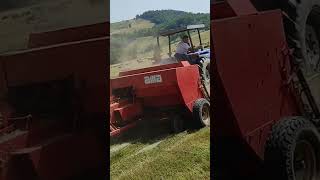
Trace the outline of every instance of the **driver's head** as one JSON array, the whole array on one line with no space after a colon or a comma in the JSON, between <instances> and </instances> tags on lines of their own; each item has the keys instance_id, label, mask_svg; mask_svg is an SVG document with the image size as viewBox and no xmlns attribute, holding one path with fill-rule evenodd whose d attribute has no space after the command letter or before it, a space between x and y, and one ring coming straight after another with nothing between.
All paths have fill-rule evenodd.
<instances>
[{"instance_id":1,"label":"driver's head","mask_svg":"<svg viewBox=\"0 0 320 180\"><path fill-rule=\"evenodd\" d=\"M185 36L182 36L182 41L186 43L189 43L189 37L187 35L183 35Z\"/></svg>"}]
</instances>

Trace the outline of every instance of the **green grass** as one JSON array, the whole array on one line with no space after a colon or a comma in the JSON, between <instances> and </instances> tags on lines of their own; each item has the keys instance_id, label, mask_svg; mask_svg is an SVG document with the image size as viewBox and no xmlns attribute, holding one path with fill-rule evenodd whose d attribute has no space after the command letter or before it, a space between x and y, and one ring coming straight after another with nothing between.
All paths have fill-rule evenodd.
<instances>
[{"instance_id":1,"label":"green grass","mask_svg":"<svg viewBox=\"0 0 320 180\"><path fill-rule=\"evenodd\" d=\"M141 136L137 140L132 139L127 141L117 141L111 145L110 162L110 168L111 179L181 179L210 179L210 128L204 128L194 132L185 132L174 135L167 134L159 137Z\"/></svg>"}]
</instances>

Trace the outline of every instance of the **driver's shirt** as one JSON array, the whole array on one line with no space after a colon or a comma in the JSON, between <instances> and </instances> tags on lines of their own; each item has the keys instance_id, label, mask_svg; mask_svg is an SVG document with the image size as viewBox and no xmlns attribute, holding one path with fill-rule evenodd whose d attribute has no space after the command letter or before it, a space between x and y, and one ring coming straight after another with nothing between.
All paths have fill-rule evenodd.
<instances>
[{"instance_id":1,"label":"driver's shirt","mask_svg":"<svg viewBox=\"0 0 320 180\"><path fill-rule=\"evenodd\" d=\"M187 43L180 41L182 42L179 42L176 49L176 53L179 54L183 54L187 55L189 48L190 50L190 45Z\"/></svg>"}]
</instances>

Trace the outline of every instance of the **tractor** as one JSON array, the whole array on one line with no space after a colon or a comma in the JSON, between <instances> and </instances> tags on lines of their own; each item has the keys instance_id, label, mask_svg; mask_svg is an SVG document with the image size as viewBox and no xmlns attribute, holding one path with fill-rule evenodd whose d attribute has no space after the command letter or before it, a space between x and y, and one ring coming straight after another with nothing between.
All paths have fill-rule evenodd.
<instances>
[{"instance_id":1,"label":"tractor","mask_svg":"<svg viewBox=\"0 0 320 180\"><path fill-rule=\"evenodd\" d=\"M320 179L320 136L319 132L320 124L320 45L320 0L223 0L221 1L211 1L211 40L214 44L212 57L215 63L211 65L211 78L214 122L212 127L213 133L213 171L215 179L264 179L299 180L313 180Z\"/></svg>"},{"instance_id":2,"label":"tractor","mask_svg":"<svg viewBox=\"0 0 320 180\"><path fill-rule=\"evenodd\" d=\"M172 46L174 36L176 39L179 35L187 33L188 36L190 41L190 45L193 51L188 54L193 61L187 60L191 64L197 64L199 67L200 73L205 81L207 86L207 90L209 94L210 92L210 47L207 43L204 47L201 36L201 30L205 28L205 24L198 24L194 25L190 25L176 29L164 31L161 31L157 37L157 46L159 50L160 48L160 37L167 37L168 39L168 54L169 58L163 59L155 59L154 65L155 64L169 64L171 63L180 61L177 57L173 56ZM191 34L191 33L195 31L196 31L198 35L199 41L199 45L200 49L196 50L196 48L193 42Z\"/></svg>"},{"instance_id":3,"label":"tractor","mask_svg":"<svg viewBox=\"0 0 320 180\"><path fill-rule=\"evenodd\" d=\"M194 65L187 60L178 60L172 56L171 45L171 37L182 32L188 32L189 39L191 39L190 31L197 30L199 37L200 45L202 45L200 33L200 29L205 25L191 25L187 27L160 33L157 39L158 47L160 48L159 36L168 36L169 42L169 58L156 61L153 67L144 68L135 70L120 72L119 77L110 80L110 136L115 137L120 135L136 126L141 122L154 122L166 120L170 125L172 132L177 133L189 128L200 128L206 126L210 126L210 77L209 73L210 61L210 50L207 49L198 51L193 54L198 60Z\"/></svg>"}]
</instances>

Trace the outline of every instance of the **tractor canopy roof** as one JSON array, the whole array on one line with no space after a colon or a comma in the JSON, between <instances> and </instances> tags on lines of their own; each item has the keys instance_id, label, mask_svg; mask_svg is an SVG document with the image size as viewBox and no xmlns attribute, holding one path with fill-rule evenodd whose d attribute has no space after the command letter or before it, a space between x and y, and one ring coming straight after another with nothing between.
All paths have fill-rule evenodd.
<instances>
[{"instance_id":1,"label":"tractor canopy roof","mask_svg":"<svg viewBox=\"0 0 320 180\"><path fill-rule=\"evenodd\" d=\"M176 29L164 31L159 32L159 36L168 36L178 33L186 31L193 30L201 29L205 28L205 25L203 24L200 24L196 25L189 25L185 27L183 27Z\"/></svg>"}]
</instances>

